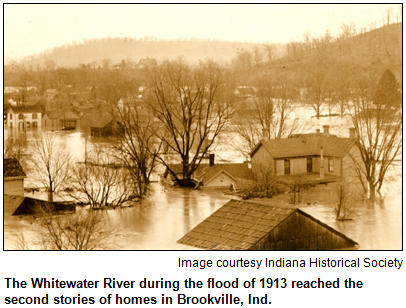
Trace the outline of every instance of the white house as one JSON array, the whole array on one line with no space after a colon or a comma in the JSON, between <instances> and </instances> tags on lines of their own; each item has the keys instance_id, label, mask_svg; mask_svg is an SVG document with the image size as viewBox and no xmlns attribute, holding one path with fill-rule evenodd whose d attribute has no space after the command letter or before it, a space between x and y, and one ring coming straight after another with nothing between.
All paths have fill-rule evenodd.
<instances>
[{"instance_id":1,"label":"white house","mask_svg":"<svg viewBox=\"0 0 406 308\"><path fill-rule=\"evenodd\" d=\"M6 124L9 129L18 128L22 129L26 128L30 128L41 127L42 119L42 110L39 106L33 105L35 106L23 106L11 106L7 109L6 114Z\"/></svg>"}]
</instances>

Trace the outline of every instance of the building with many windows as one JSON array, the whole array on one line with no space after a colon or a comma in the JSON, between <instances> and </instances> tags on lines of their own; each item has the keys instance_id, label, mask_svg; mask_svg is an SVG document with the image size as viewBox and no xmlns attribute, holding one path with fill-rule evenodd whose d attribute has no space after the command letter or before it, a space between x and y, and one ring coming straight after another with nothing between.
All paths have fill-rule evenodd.
<instances>
[{"instance_id":1,"label":"building with many windows","mask_svg":"<svg viewBox=\"0 0 406 308\"><path fill-rule=\"evenodd\" d=\"M10 129L14 129L16 128L23 129L41 127L42 119L42 110L39 106L35 105L30 106L24 105L17 106L10 106L6 111L5 121L5 125Z\"/></svg>"},{"instance_id":2,"label":"building with many windows","mask_svg":"<svg viewBox=\"0 0 406 308\"><path fill-rule=\"evenodd\" d=\"M360 154L355 142L354 133L354 129L350 129L350 133L349 138L342 138L329 134L329 126L325 125L323 132L292 135L284 139L264 139L260 141L251 153L252 168L254 172L257 170L271 172L276 176L284 176L288 179L297 176L303 176L310 180L326 182L333 181L359 182L360 178L359 173L358 166L362 166Z\"/></svg>"}]
</instances>

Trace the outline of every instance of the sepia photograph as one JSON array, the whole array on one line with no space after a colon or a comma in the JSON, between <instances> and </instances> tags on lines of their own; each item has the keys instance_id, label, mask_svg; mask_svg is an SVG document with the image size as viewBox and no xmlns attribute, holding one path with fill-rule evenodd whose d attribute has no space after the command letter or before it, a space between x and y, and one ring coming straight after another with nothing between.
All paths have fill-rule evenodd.
<instances>
[{"instance_id":1,"label":"sepia photograph","mask_svg":"<svg viewBox=\"0 0 406 308\"><path fill-rule=\"evenodd\" d=\"M3 135L3 250L100 250L193 251L204 250L317 251L335 250L398 251L403 250L402 157L402 51L402 4L4 4L3 107L4 116Z\"/></svg>"}]
</instances>

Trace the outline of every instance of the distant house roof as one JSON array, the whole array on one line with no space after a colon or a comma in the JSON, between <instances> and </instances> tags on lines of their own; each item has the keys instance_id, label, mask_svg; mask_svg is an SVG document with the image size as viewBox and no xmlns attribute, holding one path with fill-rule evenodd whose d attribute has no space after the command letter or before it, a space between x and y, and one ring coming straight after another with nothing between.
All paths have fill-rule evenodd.
<instances>
[{"instance_id":1,"label":"distant house roof","mask_svg":"<svg viewBox=\"0 0 406 308\"><path fill-rule=\"evenodd\" d=\"M70 108L70 109L65 108L61 108L53 111L49 114L49 118L52 119L80 119L81 117L80 112L73 110L75 109Z\"/></svg>"},{"instance_id":2,"label":"distant house roof","mask_svg":"<svg viewBox=\"0 0 406 308\"><path fill-rule=\"evenodd\" d=\"M254 87L237 87L234 93L236 95L247 97L253 96L255 95L255 91Z\"/></svg>"},{"instance_id":3,"label":"distant house roof","mask_svg":"<svg viewBox=\"0 0 406 308\"><path fill-rule=\"evenodd\" d=\"M40 214L45 211L46 213L65 212L70 211L75 211L75 206L71 204L68 205L66 204L55 202L50 202L42 200L21 196L10 195L4 194L4 213L11 215L33 215Z\"/></svg>"},{"instance_id":4,"label":"distant house roof","mask_svg":"<svg viewBox=\"0 0 406 308\"><path fill-rule=\"evenodd\" d=\"M251 157L255 154L258 149L262 146L268 151L273 158L298 157L303 156L320 155L321 149L323 147L323 155L338 157L344 157L355 144L354 140L347 138L340 138L334 135L328 135L321 133L316 133L314 134L305 134L297 135L284 139L261 140L251 153Z\"/></svg>"},{"instance_id":5,"label":"distant house roof","mask_svg":"<svg viewBox=\"0 0 406 308\"><path fill-rule=\"evenodd\" d=\"M47 89L45 92L45 94L57 94L58 92L58 90L56 89Z\"/></svg>"},{"instance_id":6,"label":"distant house roof","mask_svg":"<svg viewBox=\"0 0 406 308\"><path fill-rule=\"evenodd\" d=\"M110 114L102 113L101 117L100 114L101 113L96 113L95 112L96 116L91 122L90 127L101 128L105 127L106 126L111 122L113 118Z\"/></svg>"},{"instance_id":7,"label":"distant house roof","mask_svg":"<svg viewBox=\"0 0 406 308\"><path fill-rule=\"evenodd\" d=\"M26 177L26 175L18 160L15 158L4 158L3 169L4 167L4 178L17 178Z\"/></svg>"},{"instance_id":8,"label":"distant house roof","mask_svg":"<svg viewBox=\"0 0 406 308\"><path fill-rule=\"evenodd\" d=\"M258 117L258 111L254 109L238 109L234 111L234 115L241 119L257 119Z\"/></svg>"},{"instance_id":9,"label":"distant house roof","mask_svg":"<svg viewBox=\"0 0 406 308\"><path fill-rule=\"evenodd\" d=\"M250 169L248 168L248 164L244 163L231 163L229 164L216 164L212 166L208 164L200 164L195 173L194 176L195 179L202 182L204 186L204 184L209 182L215 177L222 172L224 172L232 178L236 180L241 179L250 179L251 177ZM182 164L171 164L167 166L176 174L180 176L183 172Z\"/></svg>"},{"instance_id":10,"label":"distant house roof","mask_svg":"<svg viewBox=\"0 0 406 308\"><path fill-rule=\"evenodd\" d=\"M231 200L190 231L177 242L179 243L204 249L219 250L317 250L348 248L358 244L339 232L297 208L283 207L278 207L254 202Z\"/></svg>"},{"instance_id":11,"label":"distant house roof","mask_svg":"<svg viewBox=\"0 0 406 308\"><path fill-rule=\"evenodd\" d=\"M9 106L9 107L6 112L8 113L11 109L12 111L12 112L17 114L30 113L42 113L42 108L37 105L20 105L18 106Z\"/></svg>"},{"instance_id":12,"label":"distant house roof","mask_svg":"<svg viewBox=\"0 0 406 308\"><path fill-rule=\"evenodd\" d=\"M151 58L147 58L145 59L140 59L138 65L149 66L153 66L157 65L157 63L156 59L153 58L149 59Z\"/></svg>"},{"instance_id":13,"label":"distant house roof","mask_svg":"<svg viewBox=\"0 0 406 308\"><path fill-rule=\"evenodd\" d=\"M85 94L89 94L91 90L91 87L87 86L81 86L75 85L77 86L67 86L66 89L68 91L70 95Z\"/></svg>"}]
</instances>

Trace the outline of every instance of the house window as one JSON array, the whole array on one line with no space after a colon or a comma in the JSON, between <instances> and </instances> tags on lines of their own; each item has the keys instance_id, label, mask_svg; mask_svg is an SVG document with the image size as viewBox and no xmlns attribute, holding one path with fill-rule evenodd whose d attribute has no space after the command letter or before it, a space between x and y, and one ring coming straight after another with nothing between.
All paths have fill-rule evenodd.
<instances>
[{"instance_id":1,"label":"house window","mask_svg":"<svg viewBox=\"0 0 406 308\"><path fill-rule=\"evenodd\" d=\"M10 115L10 120L14 119L13 118L13 115L11 113Z\"/></svg>"},{"instance_id":2,"label":"house window","mask_svg":"<svg viewBox=\"0 0 406 308\"><path fill-rule=\"evenodd\" d=\"M285 160L284 163L284 174L290 174L290 160Z\"/></svg>"},{"instance_id":3,"label":"house window","mask_svg":"<svg viewBox=\"0 0 406 308\"><path fill-rule=\"evenodd\" d=\"M312 158L307 158L307 172L310 173L312 172Z\"/></svg>"},{"instance_id":4,"label":"house window","mask_svg":"<svg viewBox=\"0 0 406 308\"><path fill-rule=\"evenodd\" d=\"M329 158L328 161L328 171L330 172L334 172L334 162L333 158Z\"/></svg>"},{"instance_id":5,"label":"house window","mask_svg":"<svg viewBox=\"0 0 406 308\"><path fill-rule=\"evenodd\" d=\"M33 114L32 115L32 119L37 119L37 114L35 113Z\"/></svg>"},{"instance_id":6,"label":"house window","mask_svg":"<svg viewBox=\"0 0 406 308\"><path fill-rule=\"evenodd\" d=\"M23 114L19 114L18 117L19 120L23 120L24 117Z\"/></svg>"}]
</instances>

